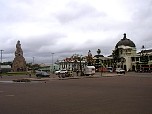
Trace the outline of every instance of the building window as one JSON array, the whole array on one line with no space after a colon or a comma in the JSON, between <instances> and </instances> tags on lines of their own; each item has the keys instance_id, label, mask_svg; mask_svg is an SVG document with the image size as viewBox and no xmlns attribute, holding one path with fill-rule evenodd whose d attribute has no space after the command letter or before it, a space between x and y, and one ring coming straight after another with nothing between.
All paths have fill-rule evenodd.
<instances>
[{"instance_id":1,"label":"building window","mask_svg":"<svg viewBox=\"0 0 152 114\"><path fill-rule=\"evenodd\" d=\"M133 62L135 61L135 57L133 57L131 58Z\"/></svg>"},{"instance_id":2,"label":"building window","mask_svg":"<svg viewBox=\"0 0 152 114\"><path fill-rule=\"evenodd\" d=\"M136 61L139 61L139 57L136 57Z\"/></svg>"},{"instance_id":3,"label":"building window","mask_svg":"<svg viewBox=\"0 0 152 114\"><path fill-rule=\"evenodd\" d=\"M140 58L140 62L146 62L147 64L148 60L148 56L141 56Z\"/></svg>"},{"instance_id":4,"label":"building window","mask_svg":"<svg viewBox=\"0 0 152 114\"><path fill-rule=\"evenodd\" d=\"M120 51L121 55L123 52L121 49Z\"/></svg>"},{"instance_id":5,"label":"building window","mask_svg":"<svg viewBox=\"0 0 152 114\"><path fill-rule=\"evenodd\" d=\"M152 60L152 56L149 56L149 60Z\"/></svg>"}]
</instances>

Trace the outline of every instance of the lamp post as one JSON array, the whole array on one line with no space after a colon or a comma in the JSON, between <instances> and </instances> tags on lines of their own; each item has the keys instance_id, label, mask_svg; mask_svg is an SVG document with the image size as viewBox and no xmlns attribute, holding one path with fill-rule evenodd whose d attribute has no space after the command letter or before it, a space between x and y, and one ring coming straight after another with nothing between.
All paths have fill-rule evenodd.
<instances>
[{"instance_id":1,"label":"lamp post","mask_svg":"<svg viewBox=\"0 0 152 114\"><path fill-rule=\"evenodd\" d=\"M1 58L0 69L0 73L1 73L2 73L1 65L2 63L2 52L5 50L0 50L1 52ZM0 75L2 79L2 75L0 74Z\"/></svg>"},{"instance_id":2,"label":"lamp post","mask_svg":"<svg viewBox=\"0 0 152 114\"><path fill-rule=\"evenodd\" d=\"M148 71L149 73L150 69L148 62L149 64L149 57L147 52L143 44L140 56L140 61L142 64L140 70L141 68L142 72L147 72Z\"/></svg>"},{"instance_id":3,"label":"lamp post","mask_svg":"<svg viewBox=\"0 0 152 114\"><path fill-rule=\"evenodd\" d=\"M51 68L53 74L53 57L54 53L50 53L52 54L52 70Z\"/></svg>"},{"instance_id":4,"label":"lamp post","mask_svg":"<svg viewBox=\"0 0 152 114\"><path fill-rule=\"evenodd\" d=\"M35 58L34 56L33 59L33 66L34 64L35 60L34 62Z\"/></svg>"},{"instance_id":5,"label":"lamp post","mask_svg":"<svg viewBox=\"0 0 152 114\"><path fill-rule=\"evenodd\" d=\"M101 69L100 67L101 72L101 76L102 76L103 64L101 59L100 61Z\"/></svg>"},{"instance_id":6,"label":"lamp post","mask_svg":"<svg viewBox=\"0 0 152 114\"><path fill-rule=\"evenodd\" d=\"M80 75L82 76L83 75L82 70L82 54L79 59L80 61Z\"/></svg>"},{"instance_id":7,"label":"lamp post","mask_svg":"<svg viewBox=\"0 0 152 114\"><path fill-rule=\"evenodd\" d=\"M124 60L123 56L121 59L121 68L124 69L124 64L123 66Z\"/></svg>"},{"instance_id":8,"label":"lamp post","mask_svg":"<svg viewBox=\"0 0 152 114\"><path fill-rule=\"evenodd\" d=\"M2 62L2 52L5 50L0 50L1 52L1 64Z\"/></svg>"}]
</instances>

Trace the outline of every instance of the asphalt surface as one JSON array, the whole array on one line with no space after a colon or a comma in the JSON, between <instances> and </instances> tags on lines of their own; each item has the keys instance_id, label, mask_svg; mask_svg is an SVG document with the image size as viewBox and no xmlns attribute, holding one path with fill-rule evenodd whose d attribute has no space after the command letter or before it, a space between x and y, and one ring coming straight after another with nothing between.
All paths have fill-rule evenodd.
<instances>
[{"instance_id":1,"label":"asphalt surface","mask_svg":"<svg viewBox=\"0 0 152 114\"><path fill-rule=\"evenodd\" d=\"M101 77L100 74L96 74L96 77L89 77L68 79L59 79L54 76L48 80L35 81L23 83L12 83L10 80L20 78L28 78L28 76L12 76L0 78L0 114L152 114L152 73L126 73L128 74L118 76L114 74L114 75L110 74Z\"/></svg>"}]
</instances>

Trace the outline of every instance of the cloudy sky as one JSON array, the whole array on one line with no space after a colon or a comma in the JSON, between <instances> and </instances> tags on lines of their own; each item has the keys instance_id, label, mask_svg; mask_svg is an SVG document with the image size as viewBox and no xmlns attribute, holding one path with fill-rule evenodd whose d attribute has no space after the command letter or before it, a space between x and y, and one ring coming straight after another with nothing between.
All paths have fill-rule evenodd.
<instances>
[{"instance_id":1,"label":"cloudy sky","mask_svg":"<svg viewBox=\"0 0 152 114\"><path fill-rule=\"evenodd\" d=\"M87 55L88 50L91 50L92 54L96 54L97 49L101 49L103 55L106 56L111 54L116 44L119 40L123 38L123 34L126 33L128 38L132 40L136 45L137 50L140 50L143 44L147 49L152 48L152 28L152 0L88 0L0 0L0 50L4 50L2 56L3 54L3 61L13 61L15 55L14 54L16 48L15 46L18 40L20 40L24 55L27 62L33 62L33 56L35 63L51 63L52 59L52 53L56 53L53 55L54 61L61 58L68 57L74 54Z\"/></svg>"}]
</instances>

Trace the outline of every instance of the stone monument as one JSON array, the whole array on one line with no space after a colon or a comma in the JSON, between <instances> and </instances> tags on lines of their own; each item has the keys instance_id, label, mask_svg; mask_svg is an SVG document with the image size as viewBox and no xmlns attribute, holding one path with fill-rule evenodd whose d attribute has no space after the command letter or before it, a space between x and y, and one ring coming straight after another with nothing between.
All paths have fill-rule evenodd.
<instances>
[{"instance_id":1,"label":"stone monument","mask_svg":"<svg viewBox=\"0 0 152 114\"><path fill-rule=\"evenodd\" d=\"M26 71L26 62L24 57L23 56L23 52L21 46L20 41L17 41L15 55L15 57L13 61L12 70L16 72L17 71Z\"/></svg>"}]
</instances>

